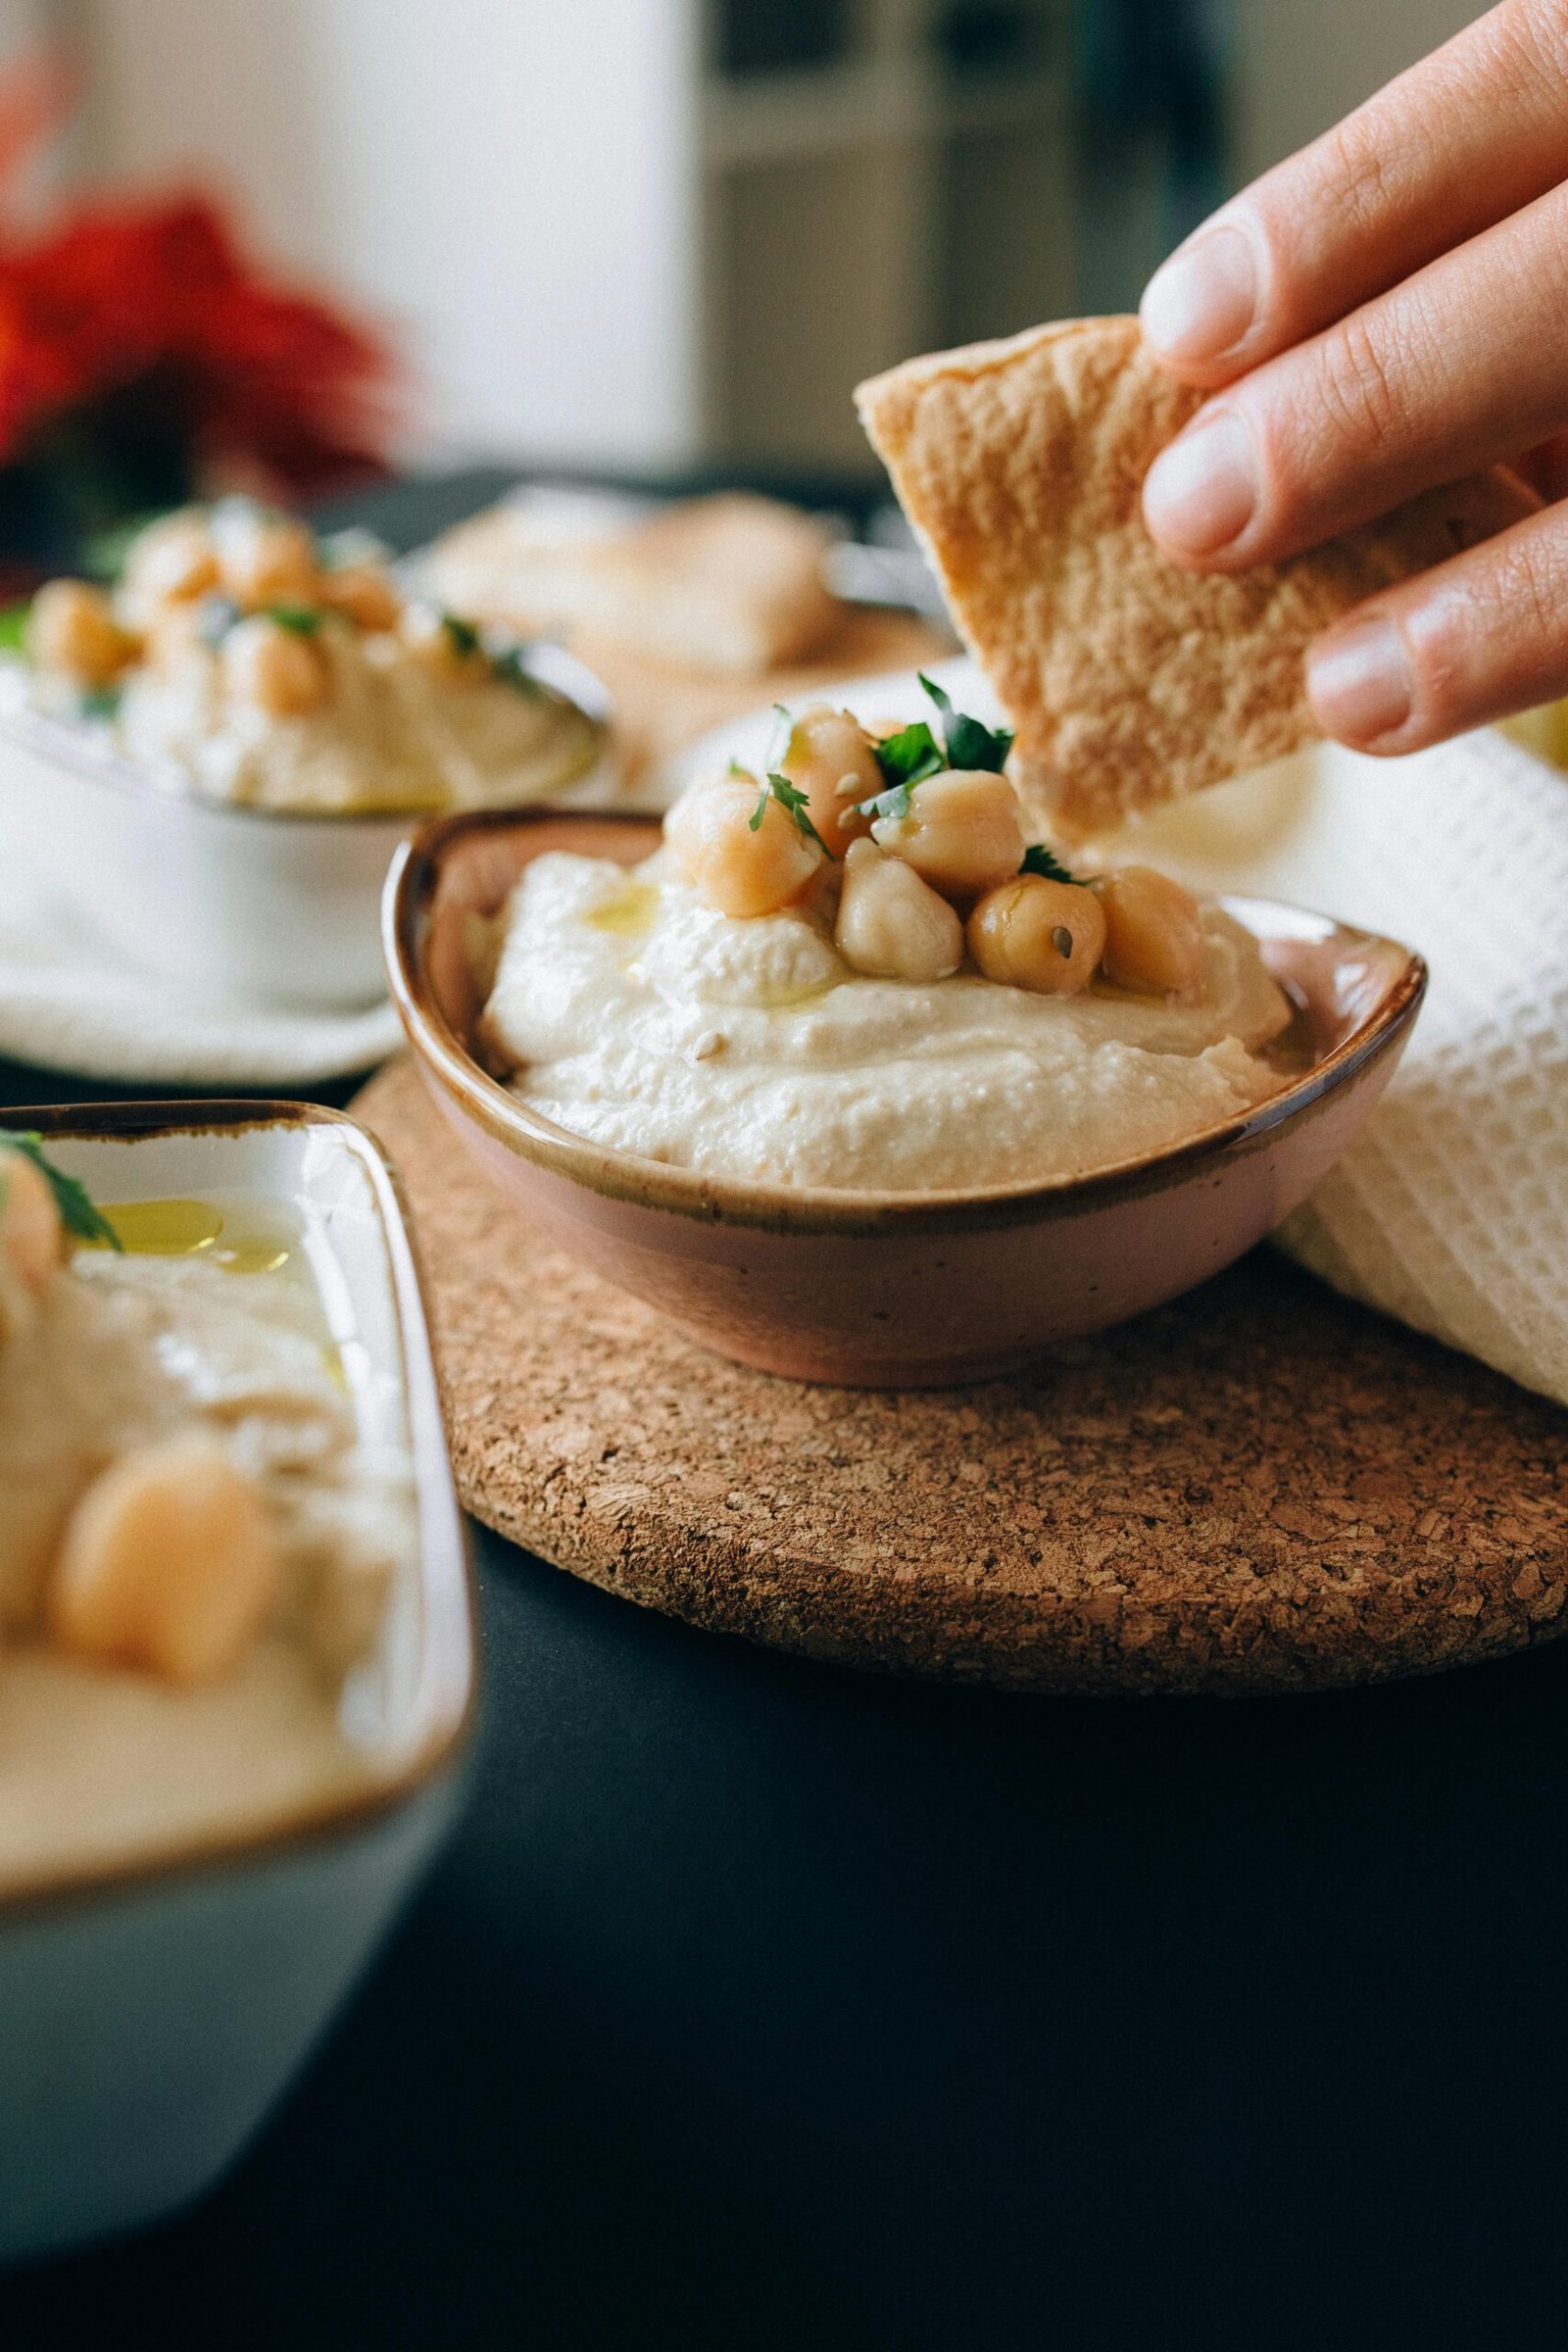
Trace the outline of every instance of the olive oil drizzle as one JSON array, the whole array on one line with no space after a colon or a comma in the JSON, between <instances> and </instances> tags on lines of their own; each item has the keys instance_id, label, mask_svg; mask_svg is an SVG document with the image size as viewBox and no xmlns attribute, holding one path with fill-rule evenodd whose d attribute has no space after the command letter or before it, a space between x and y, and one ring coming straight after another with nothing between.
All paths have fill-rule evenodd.
<instances>
[{"instance_id":1,"label":"olive oil drizzle","mask_svg":"<svg viewBox=\"0 0 1568 2352\"><path fill-rule=\"evenodd\" d=\"M652 927L658 909L659 892L657 885L649 883L628 883L586 914L583 919L592 927L615 936L634 938L645 936Z\"/></svg>"},{"instance_id":2,"label":"olive oil drizzle","mask_svg":"<svg viewBox=\"0 0 1568 2352\"><path fill-rule=\"evenodd\" d=\"M162 1256L208 1255L225 1271L237 1274L262 1274L280 1270L293 1253L274 1232L269 1233L260 1226L249 1233L210 1202L190 1199L167 1199L101 1204L101 1212L126 1253Z\"/></svg>"}]
</instances>

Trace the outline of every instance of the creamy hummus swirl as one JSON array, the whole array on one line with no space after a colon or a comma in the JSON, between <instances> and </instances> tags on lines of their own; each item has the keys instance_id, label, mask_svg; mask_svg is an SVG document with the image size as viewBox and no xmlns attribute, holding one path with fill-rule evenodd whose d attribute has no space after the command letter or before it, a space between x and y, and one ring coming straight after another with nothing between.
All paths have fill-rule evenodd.
<instances>
[{"instance_id":1,"label":"creamy hummus swirl","mask_svg":"<svg viewBox=\"0 0 1568 2352\"><path fill-rule=\"evenodd\" d=\"M120 750L150 772L214 800L286 810L343 811L523 804L581 772L595 757L593 730L585 716L557 696L499 679L448 684L429 675L391 633L360 635L329 619L320 625L315 640L329 671L329 692L320 710L301 716L277 717L225 692L220 664L212 649L194 642L163 668L139 667L127 676L114 729Z\"/></svg>"},{"instance_id":2,"label":"creamy hummus swirl","mask_svg":"<svg viewBox=\"0 0 1568 2352\"><path fill-rule=\"evenodd\" d=\"M606 1145L710 1175L853 1190L948 1190L1074 1176L1184 1141L1251 1107L1282 1082L1255 1051L1284 1027L1290 1012L1245 931L1216 907L1205 908L1202 984L1188 1003L1128 995L1099 983L1081 996L1046 998L966 972L927 984L872 979L852 971L833 946L831 900L743 921L706 906L662 852L636 870L559 852L530 864L511 901L485 1025L492 1045L514 1068L517 1096L564 1126Z\"/></svg>"}]
</instances>

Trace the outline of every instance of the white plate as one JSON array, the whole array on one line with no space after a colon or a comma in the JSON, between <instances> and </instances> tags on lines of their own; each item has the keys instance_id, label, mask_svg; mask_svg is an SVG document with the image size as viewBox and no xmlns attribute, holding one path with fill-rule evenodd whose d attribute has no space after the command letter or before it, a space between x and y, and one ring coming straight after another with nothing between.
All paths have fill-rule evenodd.
<instances>
[{"instance_id":1,"label":"white plate","mask_svg":"<svg viewBox=\"0 0 1568 2352\"><path fill-rule=\"evenodd\" d=\"M299 1086L370 1066L395 1049L399 1030L386 999L377 933L380 890L391 856L419 819L396 813L296 815L216 803L159 783L118 754L107 726L66 724L26 708L13 662L0 671L0 1055L106 1079L191 1085ZM609 699L592 675L554 647L535 648L529 662L549 684L574 697L603 723ZM567 797L613 797L615 776L607 755Z\"/></svg>"}]
</instances>

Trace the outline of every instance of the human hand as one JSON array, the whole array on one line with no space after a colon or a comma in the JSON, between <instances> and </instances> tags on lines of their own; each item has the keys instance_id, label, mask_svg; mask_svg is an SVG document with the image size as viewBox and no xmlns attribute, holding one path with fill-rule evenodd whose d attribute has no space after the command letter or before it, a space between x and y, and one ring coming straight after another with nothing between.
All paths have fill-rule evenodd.
<instances>
[{"instance_id":1,"label":"human hand","mask_svg":"<svg viewBox=\"0 0 1568 2352\"><path fill-rule=\"evenodd\" d=\"M1156 272L1143 298L1145 343L1182 380L1214 394L1149 471L1143 506L1151 533L1173 560L1195 570L1238 571L1298 553L1427 489L1500 461L1512 464L1549 503L1568 493L1568 0L1507 0L1320 138L1221 207ZM1372 597L1316 640L1308 661L1308 699L1323 731L1369 753L1403 753L1568 692L1568 504L1547 503L1541 513L1420 577Z\"/></svg>"}]
</instances>

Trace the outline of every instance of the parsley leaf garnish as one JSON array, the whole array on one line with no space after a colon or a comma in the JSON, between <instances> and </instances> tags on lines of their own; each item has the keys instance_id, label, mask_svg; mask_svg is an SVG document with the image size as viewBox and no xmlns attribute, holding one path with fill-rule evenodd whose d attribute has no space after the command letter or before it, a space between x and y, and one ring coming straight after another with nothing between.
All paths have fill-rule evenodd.
<instances>
[{"instance_id":1,"label":"parsley leaf garnish","mask_svg":"<svg viewBox=\"0 0 1568 2352\"><path fill-rule=\"evenodd\" d=\"M956 769L1002 772L1014 739L1012 730L992 729L967 714L956 712L946 691L923 673L917 673L922 687L937 709L943 720L948 765Z\"/></svg>"},{"instance_id":2,"label":"parsley leaf garnish","mask_svg":"<svg viewBox=\"0 0 1568 2352\"><path fill-rule=\"evenodd\" d=\"M322 624L322 612L317 608L297 604L279 603L268 607L268 616L282 627L302 636L315 635Z\"/></svg>"},{"instance_id":3,"label":"parsley leaf garnish","mask_svg":"<svg viewBox=\"0 0 1568 2352\"><path fill-rule=\"evenodd\" d=\"M770 798L778 802L803 835L817 845L830 859L834 856L810 819L807 795L781 774L769 772L760 794L757 806L749 821L749 828L755 832L760 828Z\"/></svg>"},{"instance_id":4,"label":"parsley leaf garnish","mask_svg":"<svg viewBox=\"0 0 1568 2352\"><path fill-rule=\"evenodd\" d=\"M1040 876L1049 880L1075 885L1078 879L1060 862L1050 849L1040 843L1027 847L1019 870L1020 874Z\"/></svg>"},{"instance_id":5,"label":"parsley leaf garnish","mask_svg":"<svg viewBox=\"0 0 1568 2352\"><path fill-rule=\"evenodd\" d=\"M916 721L871 747L886 785L910 787L941 771L948 765L927 722Z\"/></svg>"},{"instance_id":6,"label":"parsley leaf garnish","mask_svg":"<svg viewBox=\"0 0 1568 2352\"><path fill-rule=\"evenodd\" d=\"M19 653L24 651L26 626L31 609L31 599L24 599L0 609L0 652Z\"/></svg>"},{"instance_id":7,"label":"parsley leaf garnish","mask_svg":"<svg viewBox=\"0 0 1568 2352\"><path fill-rule=\"evenodd\" d=\"M920 682L941 714L946 744L940 746L928 722L915 721L871 748L888 789L873 799L858 804L860 812L876 818L902 818L908 813L909 794L916 785L950 768L1002 772L1013 739L1010 731L990 729L972 717L956 711L943 687L920 673Z\"/></svg>"},{"instance_id":8,"label":"parsley leaf garnish","mask_svg":"<svg viewBox=\"0 0 1568 2352\"><path fill-rule=\"evenodd\" d=\"M479 631L475 624L456 614L442 611L441 623L455 652L461 657L467 658L476 653L480 646ZM511 652L520 660L516 648L512 648Z\"/></svg>"},{"instance_id":9,"label":"parsley leaf garnish","mask_svg":"<svg viewBox=\"0 0 1568 2352\"><path fill-rule=\"evenodd\" d=\"M122 1246L112 1225L96 1207L82 1185L54 1166L44 1152L39 1132L0 1129L0 1150L9 1149L30 1159L48 1181L66 1230L80 1240L99 1243L119 1251Z\"/></svg>"},{"instance_id":10,"label":"parsley leaf garnish","mask_svg":"<svg viewBox=\"0 0 1568 2352\"><path fill-rule=\"evenodd\" d=\"M969 715L959 713L946 731L950 764L956 769L1003 772L1014 739L1012 730L991 729Z\"/></svg>"}]
</instances>

